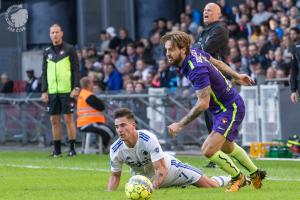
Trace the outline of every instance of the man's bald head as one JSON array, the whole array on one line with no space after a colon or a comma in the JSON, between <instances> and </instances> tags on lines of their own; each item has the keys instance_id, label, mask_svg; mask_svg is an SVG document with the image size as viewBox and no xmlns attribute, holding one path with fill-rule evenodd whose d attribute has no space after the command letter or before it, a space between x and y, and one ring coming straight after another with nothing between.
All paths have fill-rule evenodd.
<instances>
[{"instance_id":1,"label":"man's bald head","mask_svg":"<svg viewBox=\"0 0 300 200\"><path fill-rule=\"evenodd\" d=\"M215 3L208 3L205 7L203 13L203 21L205 25L208 25L212 23L220 20L221 14L221 10L219 6Z\"/></svg>"}]
</instances>

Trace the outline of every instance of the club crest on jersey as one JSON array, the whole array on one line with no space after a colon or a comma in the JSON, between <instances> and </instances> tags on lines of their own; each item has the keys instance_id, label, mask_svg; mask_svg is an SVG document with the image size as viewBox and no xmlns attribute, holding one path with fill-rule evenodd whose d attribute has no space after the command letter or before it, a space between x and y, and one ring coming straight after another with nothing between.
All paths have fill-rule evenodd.
<instances>
[{"instance_id":1,"label":"club crest on jersey","mask_svg":"<svg viewBox=\"0 0 300 200\"><path fill-rule=\"evenodd\" d=\"M143 155L146 155L144 156L148 155L148 152L144 150L142 151Z\"/></svg>"},{"instance_id":2,"label":"club crest on jersey","mask_svg":"<svg viewBox=\"0 0 300 200\"><path fill-rule=\"evenodd\" d=\"M53 55L52 54L48 54L48 59L52 59L53 57Z\"/></svg>"},{"instance_id":3,"label":"club crest on jersey","mask_svg":"<svg viewBox=\"0 0 300 200\"><path fill-rule=\"evenodd\" d=\"M127 156L126 158L126 162L129 164L130 164L134 163L131 157Z\"/></svg>"},{"instance_id":4,"label":"club crest on jersey","mask_svg":"<svg viewBox=\"0 0 300 200\"><path fill-rule=\"evenodd\" d=\"M132 158L128 156L127 155L126 160L130 160Z\"/></svg>"},{"instance_id":5,"label":"club crest on jersey","mask_svg":"<svg viewBox=\"0 0 300 200\"><path fill-rule=\"evenodd\" d=\"M60 50L60 55L63 55L64 53L63 49L61 52Z\"/></svg>"},{"instance_id":6,"label":"club crest on jersey","mask_svg":"<svg viewBox=\"0 0 300 200\"><path fill-rule=\"evenodd\" d=\"M154 152L159 153L159 148L157 146L154 150Z\"/></svg>"},{"instance_id":7,"label":"club crest on jersey","mask_svg":"<svg viewBox=\"0 0 300 200\"><path fill-rule=\"evenodd\" d=\"M222 122L223 124L227 124L228 123L228 119L226 118L222 118Z\"/></svg>"}]
</instances>

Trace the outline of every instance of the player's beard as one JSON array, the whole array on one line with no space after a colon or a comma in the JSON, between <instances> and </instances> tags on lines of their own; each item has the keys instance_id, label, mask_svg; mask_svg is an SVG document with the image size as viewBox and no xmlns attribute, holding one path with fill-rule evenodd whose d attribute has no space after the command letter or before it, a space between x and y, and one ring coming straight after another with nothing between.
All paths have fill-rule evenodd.
<instances>
[{"instance_id":1,"label":"player's beard","mask_svg":"<svg viewBox=\"0 0 300 200\"><path fill-rule=\"evenodd\" d=\"M169 58L168 59L169 64L175 66L173 65L178 66L182 60L183 59L181 55L179 54L177 58L175 59L171 57L170 56L171 60L171 62Z\"/></svg>"}]
</instances>

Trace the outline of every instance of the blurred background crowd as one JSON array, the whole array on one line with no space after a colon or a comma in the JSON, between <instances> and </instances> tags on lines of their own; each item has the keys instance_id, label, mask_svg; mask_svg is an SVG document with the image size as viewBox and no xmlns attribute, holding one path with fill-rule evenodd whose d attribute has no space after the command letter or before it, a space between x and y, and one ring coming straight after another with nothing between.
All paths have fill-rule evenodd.
<instances>
[{"instance_id":1,"label":"blurred background crowd","mask_svg":"<svg viewBox=\"0 0 300 200\"><path fill-rule=\"evenodd\" d=\"M202 23L203 19L202 9L194 7L190 4L186 4L183 12L178 16L179 21L175 21L164 18L157 18L150 24L151 30L146 37L134 39L129 36L128 31L126 27L116 27L110 26L103 30L99 34L98 43L94 43L81 48L77 48L77 53L79 60L81 77L88 76L92 77L94 84L94 90L96 94L105 91L116 91L123 90L129 93L146 91L148 87L164 87L169 88L171 93L176 87L190 87L188 81L177 75L175 66L169 66L164 55L164 50L160 43L160 39L166 32L174 30L181 30L187 32L195 42L204 27ZM300 1L286 0L267 0L261 1L247 0L234 6L227 6L225 0L217 1L222 9L222 16L221 21L225 22L229 31L229 50L226 62L235 70L240 73L247 73L255 80L257 84L288 84L288 78L290 74L292 55L292 49L299 39L300 17L299 13ZM18 92L23 90L26 92L40 92L40 80L36 76L33 69L26 70L28 80L19 82L10 80L7 74L3 73L1 76L2 87L0 93Z\"/></svg>"}]
</instances>

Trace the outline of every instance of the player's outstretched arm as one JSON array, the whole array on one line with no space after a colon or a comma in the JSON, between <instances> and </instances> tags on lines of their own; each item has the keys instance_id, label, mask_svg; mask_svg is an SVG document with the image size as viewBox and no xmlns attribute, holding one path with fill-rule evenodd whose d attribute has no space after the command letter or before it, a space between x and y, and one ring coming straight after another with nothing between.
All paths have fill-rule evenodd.
<instances>
[{"instance_id":1,"label":"player's outstretched arm","mask_svg":"<svg viewBox=\"0 0 300 200\"><path fill-rule=\"evenodd\" d=\"M121 172L112 172L108 183L108 191L113 191L117 189L119 185L121 174Z\"/></svg>"},{"instance_id":2,"label":"player's outstretched arm","mask_svg":"<svg viewBox=\"0 0 300 200\"><path fill-rule=\"evenodd\" d=\"M164 158L161 159L157 161L153 162L153 165L155 173L154 177L152 179L154 189L159 189L160 187L160 186L165 179L167 175L167 169Z\"/></svg>"},{"instance_id":3,"label":"player's outstretched arm","mask_svg":"<svg viewBox=\"0 0 300 200\"><path fill-rule=\"evenodd\" d=\"M168 126L169 133L174 137L176 136L178 132L179 132L187 125L195 119L203 112L209 108L210 96L211 88L212 87L208 86L204 88L196 91L197 101L197 102L189 112L189 113L180 120L180 122L176 122Z\"/></svg>"},{"instance_id":4,"label":"player's outstretched arm","mask_svg":"<svg viewBox=\"0 0 300 200\"><path fill-rule=\"evenodd\" d=\"M252 78L246 74L240 74L235 71L232 69L225 63L212 57L210 57L210 62L219 70L223 73L230 76L238 83L242 85L249 86L254 84L254 80L250 79Z\"/></svg>"}]
</instances>

